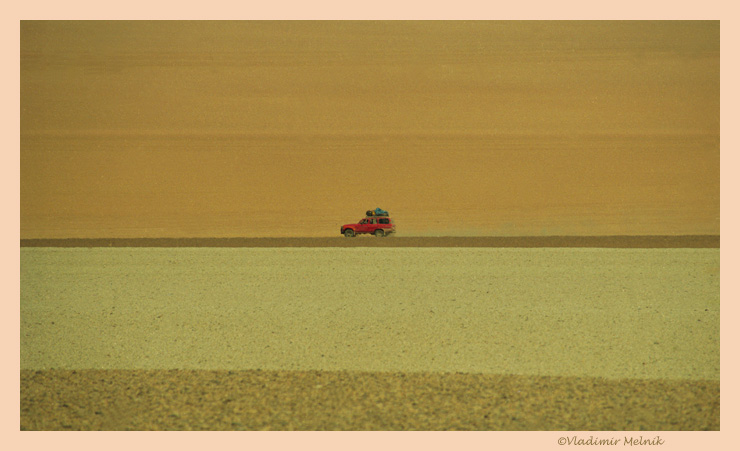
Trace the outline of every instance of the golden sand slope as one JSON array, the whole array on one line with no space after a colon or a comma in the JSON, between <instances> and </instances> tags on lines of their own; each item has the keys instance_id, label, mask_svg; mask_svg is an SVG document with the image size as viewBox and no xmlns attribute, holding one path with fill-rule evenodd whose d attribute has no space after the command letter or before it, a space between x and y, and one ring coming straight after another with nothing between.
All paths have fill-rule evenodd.
<instances>
[{"instance_id":1,"label":"golden sand slope","mask_svg":"<svg viewBox=\"0 0 740 451\"><path fill-rule=\"evenodd\" d=\"M381 207L392 212L403 235L666 235L719 233L719 21L515 22L44 22L21 22L21 234L22 238L115 237L332 236L341 224L356 221L367 208Z\"/></svg>"}]
</instances>

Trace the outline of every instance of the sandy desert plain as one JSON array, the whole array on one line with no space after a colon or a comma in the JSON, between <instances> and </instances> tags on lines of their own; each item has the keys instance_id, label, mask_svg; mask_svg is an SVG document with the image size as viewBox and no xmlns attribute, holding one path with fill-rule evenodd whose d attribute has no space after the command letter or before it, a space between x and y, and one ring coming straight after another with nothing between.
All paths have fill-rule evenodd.
<instances>
[{"instance_id":1,"label":"sandy desert plain","mask_svg":"<svg viewBox=\"0 0 740 451\"><path fill-rule=\"evenodd\" d=\"M416 430L717 430L719 425L719 248L538 248L462 247L448 247L366 247L374 238L353 247L70 247L24 247L21 251L21 335L22 425L23 429Z\"/></svg>"},{"instance_id":2,"label":"sandy desert plain","mask_svg":"<svg viewBox=\"0 0 740 451\"><path fill-rule=\"evenodd\" d=\"M25 430L718 430L720 426L719 22L375 22L26 22L21 22L20 321L20 429ZM399 236L343 238L338 229L375 206L392 212Z\"/></svg>"}]
</instances>

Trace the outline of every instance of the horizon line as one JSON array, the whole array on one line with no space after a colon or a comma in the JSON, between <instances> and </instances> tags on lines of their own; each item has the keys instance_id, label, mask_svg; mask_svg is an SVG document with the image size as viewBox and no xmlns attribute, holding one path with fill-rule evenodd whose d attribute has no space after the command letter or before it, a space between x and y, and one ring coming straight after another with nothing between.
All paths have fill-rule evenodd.
<instances>
[{"instance_id":1,"label":"horizon line","mask_svg":"<svg viewBox=\"0 0 740 451\"><path fill-rule=\"evenodd\" d=\"M20 247L201 247L530 247L591 247L614 248L720 248L720 235L553 235L551 236L395 236L379 238L369 236L365 237L346 238L342 236L328 237L171 237L127 238L115 237L93 238L20 238Z\"/></svg>"}]
</instances>

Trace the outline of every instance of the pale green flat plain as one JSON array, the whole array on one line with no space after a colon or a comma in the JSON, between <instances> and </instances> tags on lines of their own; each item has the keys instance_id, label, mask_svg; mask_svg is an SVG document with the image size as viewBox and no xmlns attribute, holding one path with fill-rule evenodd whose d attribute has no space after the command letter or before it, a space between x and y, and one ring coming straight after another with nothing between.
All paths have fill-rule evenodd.
<instances>
[{"instance_id":1,"label":"pale green flat plain","mask_svg":"<svg viewBox=\"0 0 740 451\"><path fill-rule=\"evenodd\" d=\"M719 380L720 249L646 249L342 248L21 248L21 369L204 369L329 370L442 372L623 378Z\"/></svg>"}]
</instances>

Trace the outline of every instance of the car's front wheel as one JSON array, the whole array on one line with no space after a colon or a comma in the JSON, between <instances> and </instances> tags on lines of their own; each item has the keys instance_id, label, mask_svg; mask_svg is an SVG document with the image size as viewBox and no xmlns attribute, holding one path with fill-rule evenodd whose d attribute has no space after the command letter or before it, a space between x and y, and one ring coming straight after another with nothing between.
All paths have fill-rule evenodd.
<instances>
[{"instance_id":1,"label":"car's front wheel","mask_svg":"<svg viewBox=\"0 0 740 451\"><path fill-rule=\"evenodd\" d=\"M345 229L344 234L345 237L354 237L355 235L355 234L354 230L350 229Z\"/></svg>"},{"instance_id":2,"label":"car's front wheel","mask_svg":"<svg viewBox=\"0 0 740 451\"><path fill-rule=\"evenodd\" d=\"M385 234L383 229L376 229L374 233L375 236L378 237L383 237Z\"/></svg>"}]
</instances>

